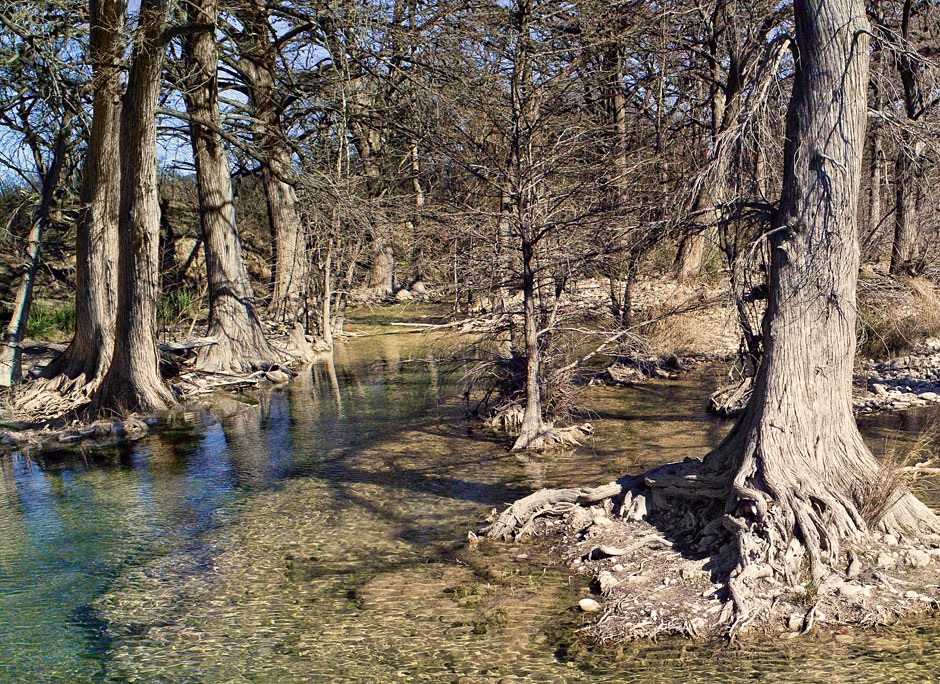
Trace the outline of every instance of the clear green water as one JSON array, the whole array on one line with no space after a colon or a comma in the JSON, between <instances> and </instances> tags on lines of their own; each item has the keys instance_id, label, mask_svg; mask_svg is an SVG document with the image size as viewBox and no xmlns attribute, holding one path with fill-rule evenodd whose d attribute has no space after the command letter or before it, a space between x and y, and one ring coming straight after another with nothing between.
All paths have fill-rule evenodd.
<instances>
[{"instance_id":1,"label":"clear green water","mask_svg":"<svg viewBox=\"0 0 940 684\"><path fill-rule=\"evenodd\" d=\"M591 649L576 638L583 617L574 607L587 592L581 579L550 565L538 545L466 547L464 540L492 508L541 486L600 483L658 462L705 452L721 438L728 424L706 419L701 410L711 383L697 377L635 389L590 389L597 429L595 440L575 452L537 459L508 453L505 442L486 432L471 433L462 419L455 374L421 360L425 342L415 336L395 335L355 341L338 349L334 366L321 362L247 411L234 398L218 400L212 414L196 412L133 446L94 453L0 460L0 682L273 682L935 682L940 664L940 623L929 620L877 632L736 645L671 642L629 644L615 651ZM900 418L868 419L864 428L877 450L889 441L909 441L931 416L910 414Z\"/></svg>"}]
</instances>

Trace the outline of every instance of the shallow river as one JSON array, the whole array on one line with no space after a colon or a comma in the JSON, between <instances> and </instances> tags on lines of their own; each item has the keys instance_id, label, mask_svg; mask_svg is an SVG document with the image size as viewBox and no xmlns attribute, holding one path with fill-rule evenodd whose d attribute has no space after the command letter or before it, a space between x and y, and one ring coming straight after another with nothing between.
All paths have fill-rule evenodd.
<instances>
[{"instance_id":1,"label":"shallow river","mask_svg":"<svg viewBox=\"0 0 940 684\"><path fill-rule=\"evenodd\" d=\"M427 341L412 335L387 335L353 341L285 386L244 408L247 398L222 398L211 412L192 412L135 445L103 451L0 459L0 682L161 682L174 683L305 682L936 682L940 665L940 618L866 634L842 634L730 646L673 641L630 644L615 651L592 649L578 639L577 600L587 594L583 579L551 566L538 545L466 547L466 531L478 528L490 510L543 485L598 484L655 463L703 453L718 442L729 424L706 418L701 407L713 383L703 371L694 377L637 388L588 390L598 434L575 452L534 459L510 454L505 441L486 431L472 432L462 417L457 371L424 361ZM932 416L921 414L867 420L864 429L875 450L910 441ZM936 490L924 492L936 504Z\"/></svg>"}]
</instances>

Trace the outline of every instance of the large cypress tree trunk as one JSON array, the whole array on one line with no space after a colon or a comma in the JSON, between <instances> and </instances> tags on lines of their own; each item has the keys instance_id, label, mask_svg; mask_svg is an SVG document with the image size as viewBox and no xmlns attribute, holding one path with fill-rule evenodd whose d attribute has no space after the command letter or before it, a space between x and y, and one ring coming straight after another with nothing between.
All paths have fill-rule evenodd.
<instances>
[{"instance_id":1,"label":"large cypress tree trunk","mask_svg":"<svg viewBox=\"0 0 940 684\"><path fill-rule=\"evenodd\" d=\"M295 318L299 314L307 284L308 268L305 234L296 207L296 194L291 181L293 174L290 149L281 118L282 108L275 84L276 52L272 41L267 8L262 0L250 0L237 16L244 24L241 66L249 81L250 102L254 118L254 135L262 156L262 177L272 234L275 260L272 294L268 311L277 319Z\"/></svg>"},{"instance_id":2,"label":"large cypress tree trunk","mask_svg":"<svg viewBox=\"0 0 940 684\"><path fill-rule=\"evenodd\" d=\"M120 135L121 161L121 189L118 249L118 294L114 351L110 366L93 399L94 410L145 411L163 411L176 402L160 375L156 333L156 303L159 292L159 205L157 189L156 130L157 105L165 48L164 35L169 9L169 0L142 0L127 86L122 105Z\"/></svg>"},{"instance_id":3,"label":"large cypress tree trunk","mask_svg":"<svg viewBox=\"0 0 940 684\"><path fill-rule=\"evenodd\" d=\"M788 113L782 198L769 237L771 251L769 303L764 322L765 348L752 397L745 412L726 441L703 461L704 478L734 477L717 490L727 495L726 511L743 519L748 531L743 534L739 574L754 560L755 548L768 564L781 564L789 539L798 539L812 567L838 561L841 541L857 539L873 525L894 531L916 529L920 524L937 525L933 514L910 494L902 493L877 521L863 519L863 493L880 468L861 438L852 413L851 394L855 347L856 293L859 251L855 224L867 112L868 62L868 25L862 0L795 0L798 56L793 92ZM801 566L791 557L785 570L799 577ZM763 537L763 543L747 543L748 537Z\"/></svg>"},{"instance_id":4,"label":"large cypress tree trunk","mask_svg":"<svg viewBox=\"0 0 940 684\"><path fill-rule=\"evenodd\" d=\"M84 164L80 198L81 204L76 238L75 331L69 346L43 370L43 376L50 379L60 377L89 393L97 387L107 370L113 350L115 313L117 298L117 231L120 200L120 146L119 141L121 72L124 44L124 17L126 0L90 0L91 29L88 55L93 69L93 119Z\"/></svg>"},{"instance_id":5,"label":"large cypress tree trunk","mask_svg":"<svg viewBox=\"0 0 940 684\"><path fill-rule=\"evenodd\" d=\"M229 164L218 131L222 124L218 104L217 50L214 31L203 31L188 38L184 45L187 70L185 97L190 118L190 132L196 168L201 223L205 250L210 308L208 334L218 338L218 343L200 349L196 365L203 370L230 372L247 372L275 362L278 356L266 340L257 314L253 289L244 263L237 229ZM216 26L218 15L218 0L192 0L188 7L189 23L195 25Z\"/></svg>"},{"instance_id":6,"label":"large cypress tree trunk","mask_svg":"<svg viewBox=\"0 0 940 684\"><path fill-rule=\"evenodd\" d=\"M738 545L727 582L740 621L750 616L760 577L775 576L793 586L826 575L823 565L842 573L847 562L840 552L843 542L863 542L872 529L901 534L935 533L940 527L937 517L896 479L884 481L881 510L872 507L872 485L881 483L879 465L862 440L853 417L851 399L856 313L855 300L859 251L855 225L867 109L868 61L868 25L862 0L794 0L798 57L787 125L782 198L768 238L771 250L769 302L764 321L765 347L750 403L728 437L702 461L692 459L656 468L639 478L589 490L546 490L516 502L490 529L491 536L509 537L534 516L561 503L591 504L606 497L646 495L650 506L686 526L685 533L703 536L691 517L731 531Z\"/></svg>"}]
</instances>

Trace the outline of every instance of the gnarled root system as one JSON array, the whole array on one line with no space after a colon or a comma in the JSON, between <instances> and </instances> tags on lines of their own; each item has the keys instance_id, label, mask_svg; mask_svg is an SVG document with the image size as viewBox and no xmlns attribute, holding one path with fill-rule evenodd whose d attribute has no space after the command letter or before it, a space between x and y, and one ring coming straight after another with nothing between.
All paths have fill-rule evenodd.
<instances>
[{"instance_id":1,"label":"gnarled root system","mask_svg":"<svg viewBox=\"0 0 940 684\"><path fill-rule=\"evenodd\" d=\"M936 606L940 593L927 568L940 559L940 540L934 514L905 490L898 492L877 520L865 521L854 498L802 481L776 491L756 489L752 478L720 476L710 469L711 458L666 465L595 488L543 489L512 504L484 530L488 537L505 540L561 532L564 538L555 551L571 567L594 576L597 591L605 601L600 619L588 631L600 641L678 634L696 637L735 636L748 630L775 631L792 637L821 625L875 626Z\"/></svg>"}]
</instances>

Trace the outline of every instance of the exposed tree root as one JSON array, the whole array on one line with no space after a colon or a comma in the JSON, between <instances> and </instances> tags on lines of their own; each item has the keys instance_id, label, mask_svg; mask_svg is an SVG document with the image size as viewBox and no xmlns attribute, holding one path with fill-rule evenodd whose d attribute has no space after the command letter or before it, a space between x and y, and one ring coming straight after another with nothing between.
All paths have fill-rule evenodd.
<instances>
[{"instance_id":1,"label":"exposed tree root","mask_svg":"<svg viewBox=\"0 0 940 684\"><path fill-rule=\"evenodd\" d=\"M586 423L565 427L556 427L551 423L543 421L533 429L527 431L525 427L525 408L516 402L499 408L483 422L492 429L518 436L513 447L513 451L544 451L556 448L575 447L580 446L583 438L593 433L593 424Z\"/></svg>"},{"instance_id":2,"label":"exposed tree root","mask_svg":"<svg viewBox=\"0 0 940 684\"><path fill-rule=\"evenodd\" d=\"M728 418L737 416L743 412L750 398L753 388L753 377L744 377L738 382L722 386L710 395L707 409L716 415Z\"/></svg>"},{"instance_id":3,"label":"exposed tree root","mask_svg":"<svg viewBox=\"0 0 940 684\"><path fill-rule=\"evenodd\" d=\"M557 448L574 447L580 446L583 438L593 433L594 429L592 424L588 423L565 427L555 427L552 423L542 422L540 426L533 430L528 431L523 428L512 447L513 451L545 451Z\"/></svg>"},{"instance_id":4,"label":"exposed tree root","mask_svg":"<svg viewBox=\"0 0 940 684\"><path fill-rule=\"evenodd\" d=\"M892 622L905 614L934 608L940 598L940 588L923 569L940 559L940 527L933 513L904 489L878 520L868 524L858 512L858 501L805 481L772 496L741 477L716 477L709 462L689 459L595 488L543 489L512 504L483 531L491 538L509 540L561 530L566 537L556 550L571 566L594 575L607 604L602 618L588 630L598 640L652 638L662 634L733 637L751 630L804 633L821 624L870 626ZM885 571L904 574L910 584L902 585Z\"/></svg>"},{"instance_id":5,"label":"exposed tree root","mask_svg":"<svg viewBox=\"0 0 940 684\"><path fill-rule=\"evenodd\" d=\"M513 403L498 409L490 416L485 420L485 424L489 427L495 430L505 432L510 435L517 434L521 428L524 416L524 406L517 403Z\"/></svg>"},{"instance_id":6,"label":"exposed tree root","mask_svg":"<svg viewBox=\"0 0 940 684\"><path fill-rule=\"evenodd\" d=\"M307 338L302 324L298 321L291 330L286 341L286 345L283 350L283 354L297 363L302 365L310 363L316 359L319 354L332 351L332 345L319 338L312 342Z\"/></svg>"}]
</instances>

